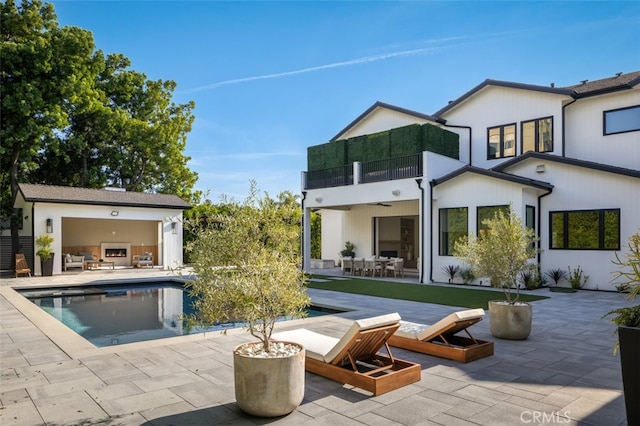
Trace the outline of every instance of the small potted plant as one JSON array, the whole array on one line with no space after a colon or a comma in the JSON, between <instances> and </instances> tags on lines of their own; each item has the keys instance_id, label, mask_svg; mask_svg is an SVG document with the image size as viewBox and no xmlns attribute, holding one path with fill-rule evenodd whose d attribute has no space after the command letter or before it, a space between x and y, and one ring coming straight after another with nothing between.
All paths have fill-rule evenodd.
<instances>
[{"instance_id":1,"label":"small potted plant","mask_svg":"<svg viewBox=\"0 0 640 426\"><path fill-rule=\"evenodd\" d=\"M349 241L346 241L344 249L340 251L341 257L351 257L351 258L355 257L355 251L354 253L355 245Z\"/></svg>"},{"instance_id":2,"label":"small potted plant","mask_svg":"<svg viewBox=\"0 0 640 426\"><path fill-rule=\"evenodd\" d=\"M242 344L234 349L234 372L236 401L243 411L256 416L271 417L285 415L296 409L304 397L304 348L294 343L272 341L271 336L276 321L281 317L302 317L310 301L305 285L305 274L299 267L299 216L294 205L280 204L268 197L260 198L252 181L250 194L243 203L229 202L223 197L227 211L205 221L211 225L202 227L203 221L197 218L186 224L186 230L193 230L193 238L187 246L193 268L194 275L187 285L194 300L194 318L197 322L207 324L243 321L247 330L259 341Z\"/></svg>"},{"instance_id":3,"label":"small potted plant","mask_svg":"<svg viewBox=\"0 0 640 426\"><path fill-rule=\"evenodd\" d=\"M531 244L536 240L533 230L524 227L521 220L510 207L508 216L499 210L494 217L483 222L488 228L486 234L478 237L470 236L467 241L460 241L455 244L454 255L473 267L475 275L489 278L492 287L502 288L506 300L499 300L489 301L488 307L490 312L489 321L490 331L494 337L513 340L522 340L527 338L531 332L532 316L532 306L528 303L519 301L519 285L518 281L519 273L529 267L531 259L535 257L536 251Z\"/></svg>"},{"instance_id":4,"label":"small potted plant","mask_svg":"<svg viewBox=\"0 0 640 426\"><path fill-rule=\"evenodd\" d=\"M612 317L611 321L617 325L618 340L614 348L614 356L619 348L620 354L625 403L626 407L627 422L630 426L640 424L640 379L640 325L640 304L635 304L619 308L608 313L603 317ZM616 253L613 263L620 268L614 272L615 276L611 281L616 281L619 285L629 289L628 300L633 303L640 293L640 231L629 237L628 247L629 251L621 257Z\"/></svg>"},{"instance_id":5,"label":"small potted plant","mask_svg":"<svg viewBox=\"0 0 640 426\"><path fill-rule=\"evenodd\" d=\"M42 276L52 276L53 272L54 256L55 254L52 249L52 245L54 241L53 237L49 234L43 234L36 239L35 243L40 248L36 251L36 255L40 258L41 264L41 272Z\"/></svg>"}]
</instances>

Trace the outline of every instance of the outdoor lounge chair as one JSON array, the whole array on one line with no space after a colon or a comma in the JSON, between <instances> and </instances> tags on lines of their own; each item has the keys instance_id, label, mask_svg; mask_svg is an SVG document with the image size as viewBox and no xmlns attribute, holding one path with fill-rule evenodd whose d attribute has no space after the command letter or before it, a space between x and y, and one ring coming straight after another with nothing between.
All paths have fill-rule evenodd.
<instances>
[{"instance_id":1,"label":"outdoor lounge chair","mask_svg":"<svg viewBox=\"0 0 640 426\"><path fill-rule=\"evenodd\" d=\"M321 334L305 329L297 329L273 334L273 339L301 344L306 349L305 370L323 376L335 381L357 387L378 395L421 380L421 365L394 358L387 343L388 338L399 328L400 315L394 313L355 321L346 333L339 339ZM384 346L388 355L378 352Z\"/></svg>"},{"instance_id":2,"label":"outdoor lounge chair","mask_svg":"<svg viewBox=\"0 0 640 426\"><path fill-rule=\"evenodd\" d=\"M341 265L342 275L344 275L347 270L348 270L351 275L353 275L353 259L350 257L343 257L341 261Z\"/></svg>"},{"instance_id":3,"label":"outdoor lounge chair","mask_svg":"<svg viewBox=\"0 0 640 426\"><path fill-rule=\"evenodd\" d=\"M16 253L15 258L15 275L16 279L20 275L27 274L30 278L31 276L31 270L28 265L24 254L22 253Z\"/></svg>"},{"instance_id":4,"label":"outdoor lounge chair","mask_svg":"<svg viewBox=\"0 0 640 426\"><path fill-rule=\"evenodd\" d=\"M485 313L483 309L473 309L454 312L431 326L402 321L400 327L388 341L389 345L465 363L493 355L494 351L494 342L477 340L469 333L468 328L481 320ZM455 335L461 331L465 331L468 337Z\"/></svg>"}]
</instances>

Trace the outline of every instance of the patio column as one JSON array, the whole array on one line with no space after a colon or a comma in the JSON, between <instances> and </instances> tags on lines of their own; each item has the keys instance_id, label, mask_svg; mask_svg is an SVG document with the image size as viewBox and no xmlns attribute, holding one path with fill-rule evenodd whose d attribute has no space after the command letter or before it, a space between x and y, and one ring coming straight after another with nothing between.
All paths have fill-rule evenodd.
<instances>
[{"instance_id":1,"label":"patio column","mask_svg":"<svg viewBox=\"0 0 640 426\"><path fill-rule=\"evenodd\" d=\"M301 250L303 261L302 269L306 272L310 272L311 266L311 209L304 206L304 199L303 202L303 208L302 231L302 245Z\"/></svg>"}]
</instances>

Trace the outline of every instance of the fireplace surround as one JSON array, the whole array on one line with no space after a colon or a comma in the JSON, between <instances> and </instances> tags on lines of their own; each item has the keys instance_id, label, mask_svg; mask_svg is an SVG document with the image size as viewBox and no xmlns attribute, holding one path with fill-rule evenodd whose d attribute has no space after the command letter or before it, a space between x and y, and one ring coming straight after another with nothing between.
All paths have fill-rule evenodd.
<instances>
[{"instance_id":1,"label":"fireplace surround","mask_svg":"<svg viewBox=\"0 0 640 426\"><path fill-rule=\"evenodd\" d=\"M131 244L126 242L101 242L101 251L100 258L110 262L114 262L114 266L131 266Z\"/></svg>"}]
</instances>

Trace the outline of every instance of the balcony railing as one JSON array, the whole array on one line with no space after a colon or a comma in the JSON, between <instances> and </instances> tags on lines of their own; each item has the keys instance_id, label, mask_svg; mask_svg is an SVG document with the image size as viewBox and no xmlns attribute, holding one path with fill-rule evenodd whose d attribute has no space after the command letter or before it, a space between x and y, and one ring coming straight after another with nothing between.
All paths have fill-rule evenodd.
<instances>
[{"instance_id":1,"label":"balcony railing","mask_svg":"<svg viewBox=\"0 0 640 426\"><path fill-rule=\"evenodd\" d=\"M366 183L409 178L413 177L422 176L422 153L405 156L361 163L361 183Z\"/></svg>"},{"instance_id":2,"label":"balcony railing","mask_svg":"<svg viewBox=\"0 0 640 426\"><path fill-rule=\"evenodd\" d=\"M304 177L305 181L304 186L305 189L314 189L352 185L355 183L367 183L409 178L422 176L423 172L423 153L419 153L406 156L374 161L351 164L334 168L305 172ZM354 167L354 164L358 164L358 167Z\"/></svg>"},{"instance_id":3,"label":"balcony railing","mask_svg":"<svg viewBox=\"0 0 640 426\"><path fill-rule=\"evenodd\" d=\"M326 169L305 172L305 189L314 189L349 185L353 185L353 164L352 164Z\"/></svg>"}]
</instances>

